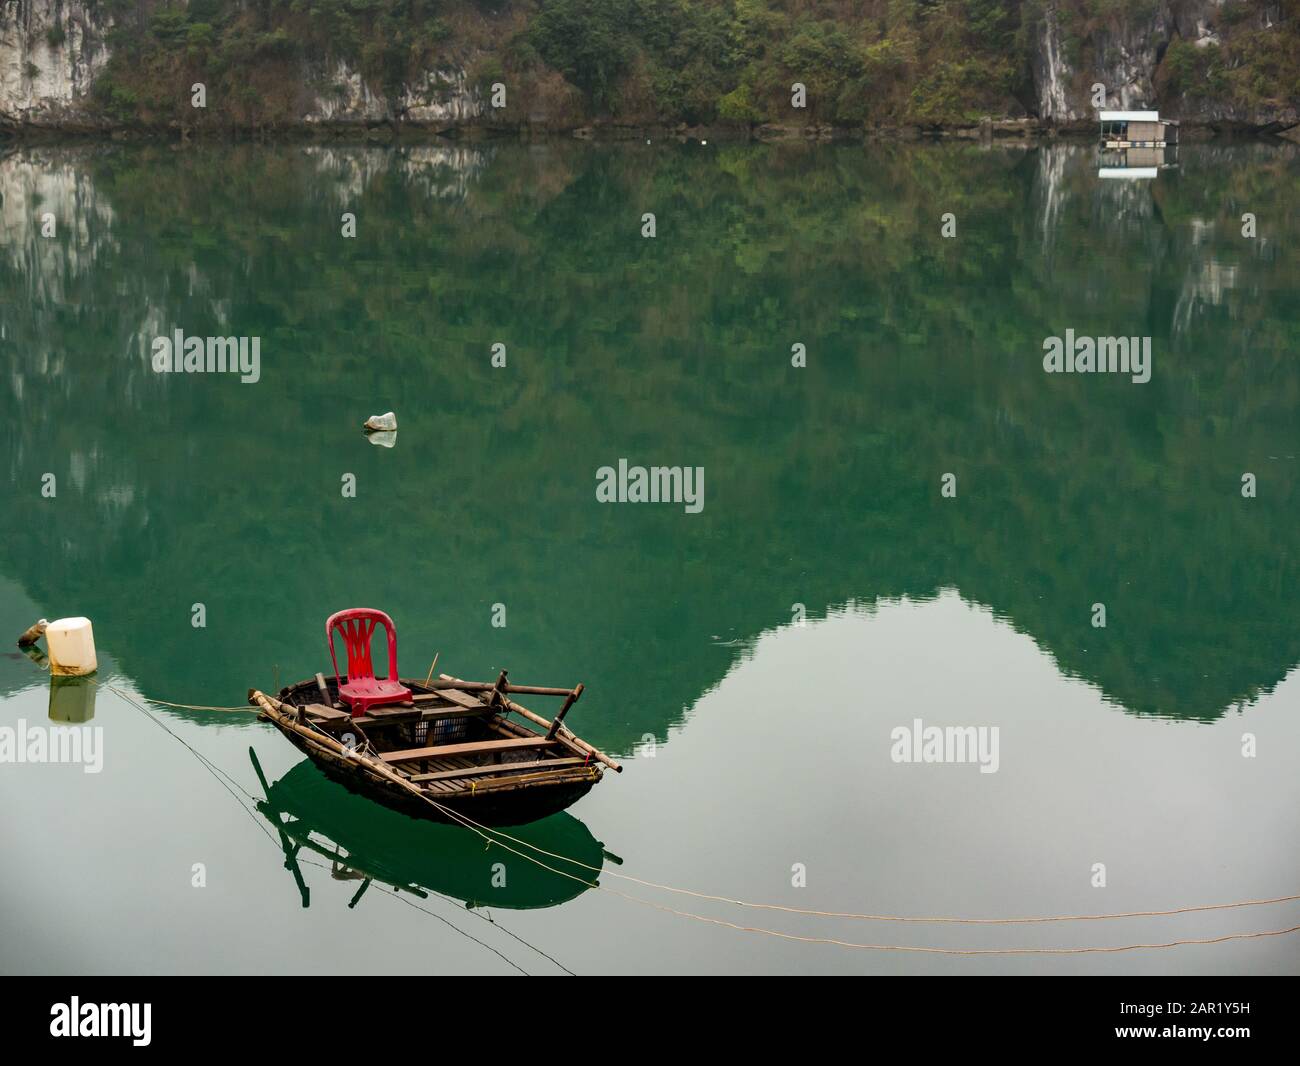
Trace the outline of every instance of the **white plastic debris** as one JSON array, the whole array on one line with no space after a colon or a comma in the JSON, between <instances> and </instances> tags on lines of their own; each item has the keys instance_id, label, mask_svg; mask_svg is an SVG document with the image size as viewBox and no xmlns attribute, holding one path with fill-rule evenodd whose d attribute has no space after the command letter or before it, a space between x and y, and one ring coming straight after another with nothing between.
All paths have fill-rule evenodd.
<instances>
[{"instance_id":1,"label":"white plastic debris","mask_svg":"<svg viewBox=\"0 0 1300 1066\"><path fill-rule=\"evenodd\" d=\"M390 411L381 415L372 415L365 422L363 428L368 432L397 431L397 421L394 413Z\"/></svg>"},{"instance_id":2,"label":"white plastic debris","mask_svg":"<svg viewBox=\"0 0 1300 1066\"><path fill-rule=\"evenodd\" d=\"M396 431L376 431L368 434L367 439L370 444L390 448L395 446L397 439L397 435Z\"/></svg>"}]
</instances>

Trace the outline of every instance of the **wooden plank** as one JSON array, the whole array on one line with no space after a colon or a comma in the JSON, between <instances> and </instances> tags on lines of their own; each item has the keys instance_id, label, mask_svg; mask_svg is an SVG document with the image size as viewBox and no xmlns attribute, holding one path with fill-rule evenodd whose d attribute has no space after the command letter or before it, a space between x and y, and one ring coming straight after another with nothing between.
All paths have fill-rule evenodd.
<instances>
[{"instance_id":1,"label":"wooden plank","mask_svg":"<svg viewBox=\"0 0 1300 1066\"><path fill-rule=\"evenodd\" d=\"M479 793L512 788L523 788L533 785L585 782L591 780L589 774L576 768L550 771L540 771L518 776L493 777L486 780L459 784L462 792L469 790L471 784L474 791Z\"/></svg>"},{"instance_id":2,"label":"wooden plank","mask_svg":"<svg viewBox=\"0 0 1300 1066\"><path fill-rule=\"evenodd\" d=\"M354 719L355 724L362 727L409 720L416 720L432 722L444 719L448 720L461 718L476 717L489 709L480 705L474 708L467 708L443 706L420 708L417 715L411 708L399 708L399 713L376 716L371 713Z\"/></svg>"},{"instance_id":3,"label":"wooden plank","mask_svg":"<svg viewBox=\"0 0 1300 1066\"><path fill-rule=\"evenodd\" d=\"M417 695L412 698L421 706L426 717L449 715L460 716L483 713L494 713L495 709L469 697L464 697L457 693L458 699L445 701L444 695ZM438 705L429 706L432 701L437 701Z\"/></svg>"},{"instance_id":4,"label":"wooden plank","mask_svg":"<svg viewBox=\"0 0 1300 1066\"><path fill-rule=\"evenodd\" d=\"M305 712L316 721L341 721L350 718L350 713L317 703L306 705Z\"/></svg>"},{"instance_id":5,"label":"wooden plank","mask_svg":"<svg viewBox=\"0 0 1300 1066\"><path fill-rule=\"evenodd\" d=\"M412 699L419 702L436 699L441 699L457 705L463 708L474 708L485 712L493 710L481 701L460 691L452 690L442 690L435 694L415 694Z\"/></svg>"},{"instance_id":6,"label":"wooden plank","mask_svg":"<svg viewBox=\"0 0 1300 1066\"><path fill-rule=\"evenodd\" d=\"M423 712L423 717L429 721L446 720L474 717L490 711L487 707L480 705L476 707L444 707L426 708Z\"/></svg>"},{"instance_id":7,"label":"wooden plank","mask_svg":"<svg viewBox=\"0 0 1300 1066\"><path fill-rule=\"evenodd\" d=\"M417 783L477 776L491 776L517 770L534 770L540 768L565 768L584 764L585 760L576 758L562 758L481 765L483 764L432 773L411 775L410 780Z\"/></svg>"},{"instance_id":8,"label":"wooden plank","mask_svg":"<svg viewBox=\"0 0 1300 1066\"><path fill-rule=\"evenodd\" d=\"M390 763L422 759L444 757L450 755L487 754L509 750L532 749L547 749L557 746L557 742L539 738L535 739L517 738L511 739L464 743L400 750L386 753L380 753L379 758L386 763Z\"/></svg>"},{"instance_id":9,"label":"wooden plank","mask_svg":"<svg viewBox=\"0 0 1300 1066\"><path fill-rule=\"evenodd\" d=\"M419 708L407 705L395 705L377 706L369 709L366 714L372 721L391 720L403 720L418 719L422 717L423 711Z\"/></svg>"}]
</instances>

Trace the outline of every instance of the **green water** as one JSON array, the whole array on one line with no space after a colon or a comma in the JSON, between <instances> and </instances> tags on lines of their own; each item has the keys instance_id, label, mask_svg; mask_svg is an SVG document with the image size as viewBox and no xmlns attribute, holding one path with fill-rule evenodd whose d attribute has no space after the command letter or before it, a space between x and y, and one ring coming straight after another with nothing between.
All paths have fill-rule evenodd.
<instances>
[{"instance_id":1,"label":"green water","mask_svg":"<svg viewBox=\"0 0 1300 1066\"><path fill-rule=\"evenodd\" d=\"M1100 180L1092 148L502 145L472 149L34 147L1 157L0 639L44 615L93 618L104 680L124 693L222 706L328 668L323 619L342 606L375 605L395 617L403 674L441 671L587 689L570 724L628 765L564 814L520 835L602 869L601 884L676 909L806 937L954 948L1101 946L1277 929L1300 923L1297 904L1109 923L959 928L846 921L736 908L619 881L612 872L782 906L882 914L1004 916L1156 909L1300 893L1300 611L1296 530L1300 512L1300 152L1267 145L1191 145L1153 181ZM272 729L241 714L153 708L167 733L112 690L60 692L55 712L103 727L103 772L62 765L0 764L0 969L11 972L1296 972L1297 936L1103 956L950 958L802 943L695 922L543 871L457 831L392 816L327 783ZM999 770L892 762L890 731L914 721L1000 728ZM1152 379L1043 373L1043 338L1066 333L1152 337ZM175 331L260 337L260 379L153 372L149 344ZM597 469L619 462L704 468L704 505L599 503ZM0 725L47 724L49 678L16 651L0 658ZM360 422L392 409L400 422L393 449L367 442ZM288 868L277 828L290 822L308 844ZM182 741L232 777L209 773Z\"/></svg>"}]
</instances>

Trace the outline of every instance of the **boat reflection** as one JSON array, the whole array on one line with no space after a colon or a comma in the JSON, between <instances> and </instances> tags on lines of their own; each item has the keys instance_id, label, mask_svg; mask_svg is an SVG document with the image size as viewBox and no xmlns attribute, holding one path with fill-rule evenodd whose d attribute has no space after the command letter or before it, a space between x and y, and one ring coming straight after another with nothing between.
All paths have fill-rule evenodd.
<instances>
[{"instance_id":1,"label":"boat reflection","mask_svg":"<svg viewBox=\"0 0 1300 1066\"><path fill-rule=\"evenodd\" d=\"M415 819L389 810L328 779L308 759L299 763L273 784L268 783L253 748L249 754L266 798L256 805L275 830L305 907L310 906L310 891L298 858L306 850L328 861L331 878L360 882L348 906L355 907L373 880L425 899L431 894L456 898L472 908L480 905L522 910L551 907L577 897L596 881L605 861L622 862L605 850L583 823L566 812L508 830L510 835L537 848L577 861L563 861L508 841L511 847L544 863L550 870L505 848L489 845L471 830Z\"/></svg>"}]
</instances>

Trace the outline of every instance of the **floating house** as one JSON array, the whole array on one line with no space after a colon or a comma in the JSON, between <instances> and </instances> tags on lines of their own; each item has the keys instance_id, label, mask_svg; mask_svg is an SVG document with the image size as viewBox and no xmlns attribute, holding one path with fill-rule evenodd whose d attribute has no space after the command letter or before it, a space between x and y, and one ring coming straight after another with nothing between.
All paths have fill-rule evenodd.
<instances>
[{"instance_id":1,"label":"floating house","mask_svg":"<svg viewBox=\"0 0 1300 1066\"><path fill-rule=\"evenodd\" d=\"M1171 120L1162 120L1157 111L1114 111L1102 110L1099 115L1101 143L1105 148L1118 149L1141 148L1163 148L1178 143L1178 122Z\"/></svg>"}]
</instances>

